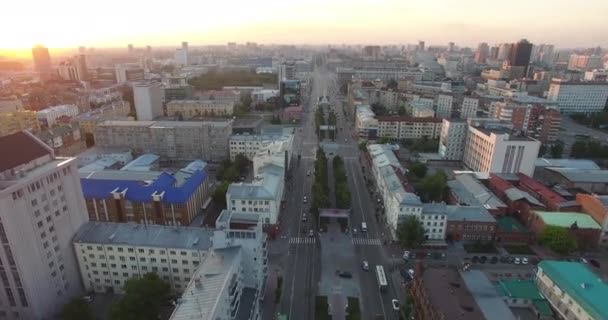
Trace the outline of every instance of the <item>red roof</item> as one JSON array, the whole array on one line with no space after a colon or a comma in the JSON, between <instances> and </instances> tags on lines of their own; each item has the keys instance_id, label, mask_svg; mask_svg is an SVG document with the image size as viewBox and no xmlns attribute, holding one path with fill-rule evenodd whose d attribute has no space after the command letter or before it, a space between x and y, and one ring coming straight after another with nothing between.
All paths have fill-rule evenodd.
<instances>
[{"instance_id":1,"label":"red roof","mask_svg":"<svg viewBox=\"0 0 608 320\"><path fill-rule=\"evenodd\" d=\"M3 154L0 157L0 172L6 171L51 153L42 143L34 137L24 132L19 132L14 134L2 137L0 137L0 150Z\"/></svg>"},{"instance_id":2,"label":"red roof","mask_svg":"<svg viewBox=\"0 0 608 320\"><path fill-rule=\"evenodd\" d=\"M558 203L566 202L566 200L556 193L550 189L528 176L522 173L518 173L519 180L520 185L523 185L537 194L543 199L549 200L553 202Z\"/></svg>"},{"instance_id":3,"label":"red roof","mask_svg":"<svg viewBox=\"0 0 608 320\"><path fill-rule=\"evenodd\" d=\"M425 123L432 122L439 123L443 121L440 119L432 117L418 117L396 116L379 116L375 118L379 121L390 122L427 122Z\"/></svg>"},{"instance_id":4,"label":"red roof","mask_svg":"<svg viewBox=\"0 0 608 320\"><path fill-rule=\"evenodd\" d=\"M505 180L499 177L494 174L490 174L489 181L490 184L498 191L504 194L506 191L512 188L515 188L512 184Z\"/></svg>"}]
</instances>

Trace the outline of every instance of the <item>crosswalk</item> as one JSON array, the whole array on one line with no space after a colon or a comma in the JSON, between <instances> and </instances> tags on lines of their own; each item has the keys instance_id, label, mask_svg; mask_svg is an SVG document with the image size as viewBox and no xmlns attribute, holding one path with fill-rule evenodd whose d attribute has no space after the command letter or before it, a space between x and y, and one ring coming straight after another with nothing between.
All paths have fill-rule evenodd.
<instances>
[{"instance_id":1,"label":"crosswalk","mask_svg":"<svg viewBox=\"0 0 608 320\"><path fill-rule=\"evenodd\" d=\"M293 237L289 239L289 243L292 244L315 244L316 242L316 238L306 237Z\"/></svg>"},{"instance_id":2,"label":"crosswalk","mask_svg":"<svg viewBox=\"0 0 608 320\"><path fill-rule=\"evenodd\" d=\"M351 241L353 244L358 245L381 245L381 241L380 239L372 238L352 238Z\"/></svg>"}]
</instances>

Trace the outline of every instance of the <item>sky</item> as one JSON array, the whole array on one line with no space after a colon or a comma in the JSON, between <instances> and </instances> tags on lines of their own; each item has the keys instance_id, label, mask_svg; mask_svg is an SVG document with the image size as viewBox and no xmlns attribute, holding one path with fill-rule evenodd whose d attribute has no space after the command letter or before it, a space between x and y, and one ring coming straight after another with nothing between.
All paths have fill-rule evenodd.
<instances>
[{"instance_id":1,"label":"sky","mask_svg":"<svg viewBox=\"0 0 608 320\"><path fill-rule=\"evenodd\" d=\"M460 46L475 46L480 42L496 43L513 42L525 37L533 43L551 43L561 48L602 46L608 48L608 0L514 0L498 1L476 0L302 0L298 1L278 0L176 0L172 1L114 0L93 1L89 0L9 0L2 4L4 14L0 22L0 49L25 49L39 43L51 48L74 48L79 46L110 47L125 47L129 42L138 47L147 45L156 46L179 45L181 41L189 41L190 46L252 41L260 43L325 44L402 44L425 40L427 44L445 44L451 40Z\"/></svg>"}]
</instances>

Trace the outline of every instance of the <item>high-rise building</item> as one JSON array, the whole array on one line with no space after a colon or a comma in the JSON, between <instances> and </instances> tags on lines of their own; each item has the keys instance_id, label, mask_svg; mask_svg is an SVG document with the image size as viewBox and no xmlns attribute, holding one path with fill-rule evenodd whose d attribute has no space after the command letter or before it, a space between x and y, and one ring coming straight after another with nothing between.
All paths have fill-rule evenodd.
<instances>
[{"instance_id":1,"label":"high-rise building","mask_svg":"<svg viewBox=\"0 0 608 320\"><path fill-rule=\"evenodd\" d=\"M85 55L77 55L71 59L61 62L57 69L57 72L60 78L64 80L71 81L84 81L88 80L88 72L87 68Z\"/></svg>"},{"instance_id":2,"label":"high-rise building","mask_svg":"<svg viewBox=\"0 0 608 320\"><path fill-rule=\"evenodd\" d=\"M144 80L145 72L142 68L138 67L121 65L116 65L115 68L116 79L117 83L131 82Z\"/></svg>"},{"instance_id":3,"label":"high-rise building","mask_svg":"<svg viewBox=\"0 0 608 320\"><path fill-rule=\"evenodd\" d=\"M163 115L161 83L140 82L133 85L134 102L137 118L140 121L147 121L152 120Z\"/></svg>"},{"instance_id":4,"label":"high-rise building","mask_svg":"<svg viewBox=\"0 0 608 320\"><path fill-rule=\"evenodd\" d=\"M573 81L565 81L560 79L554 78L551 82L548 93L547 100L557 102L560 112L565 114L574 113L587 113L600 112L605 108L608 98L608 82L588 81L581 82Z\"/></svg>"},{"instance_id":5,"label":"high-rise building","mask_svg":"<svg viewBox=\"0 0 608 320\"><path fill-rule=\"evenodd\" d=\"M82 293L82 287L75 255L71 242L78 228L87 221L85 204L79 182L76 158L56 158L52 149L26 131L0 138L0 150L6 151L0 159L0 240L0 254L2 262L0 269L4 288L0 292L0 313L9 319L48 319L56 317L64 304L74 297ZM7 152L16 150L20 152Z\"/></svg>"},{"instance_id":6,"label":"high-rise building","mask_svg":"<svg viewBox=\"0 0 608 320\"><path fill-rule=\"evenodd\" d=\"M474 98L466 97L464 97L462 103L460 113L460 118L465 119L471 118L475 118L477 114L479 104L479 100Z\"/></svg>"},{"instance_id":7,"label":"high-rise building","mask_svg":"<svg viewBox=\"0 0 608 320\"><path fill-rule=\"evenodd\" d=\"M510 66L520 67L524 67L524 75L527 74L527 70L530 60L533 45L525 39L523 39L518 42L512 45L512 49L511 50L508 58Z\"/></svg>"},{"instance_id":8,"label":"high-rise building","mask_svg":"<svg viewBox=\"0 0 608 320\"><path fill-rule=\"evenodd\" d=\"M481 64L486 63L489 53L489 47L487 43L483 42L481 43L480 43L477 50L475 54L475 62L479 64Z\"/></svg>"},{"instance_id":9,"label":"high-rise building","mask_svg":"<svg viewBox=\"0 0 608 320\"><path fill-rule=\"evenodd\" d=\"M279 79L278 78L279 82L285 80L295 80L296 78L296 65L294 61L289 61L283 63L279 65L278 75Z\"/></svg>"},{"instance_id":10,"label":"high-rise building","mask_svg":"<svg viewBox=\"0 0 608 320\"><path fill-rule=\"evenodd\" d=\"M436 110L436 114L437 118L440 118L447 119L451 118L453 102L453 98L451 95L443 94L439 94L437 97Z\"/></svg>"},{"instance_id":11,"label":"high-rise building","mask_svg":"<svg viewBox=\"0 0 608 320\"><path fill-rule=\"evenodd\" d=\"M419 40L417 49L421 51L424 51L425 49L425 41L420 41Z\"/></svg>"},{"instance_id":12,"label":"high-rise building","mask_svg":"<svg viewBox=\"0 0 608 320\"><path fill-rule=\"evenodd\" d=\"M490 47L489 58L493 59L497 59L499 50L499 47L495 46Z\"/></svg>"},{"instance_id":13,"label":"high-rise building","mask_svg":"<svg viewBox=\"0 0 608 320\"><path fill-rule=\"evenodd\" d=\"M50 56L48 48L44 47L41 45L36 45L32 50L33 57L35 70L38 74L41 80L43 81L51 79L53 74Z\"/></svg>"},{"instance_id":14,"label":"high-rise building","mask_svg":"<svg viewBox=\"0 0 608 320\"><path fill-rule=\"evenodd\" d=\"M81 54L75 57L75 63L77 71L78 76L80 81L85 81L89 79L88 70L87 68L86 57L84 54Z\"/></svg>"},{"instance_id":15,"label":"high-rise building","mask_svg":"<svg viewBox=\"0 0 608 320\"><path fill-rule=\"evenodd\" d=\"M453 42L448 42L447 51L450 52L454 52L455 50L455 43Z\"/></svg>"},{"instance_id":16,"label":"high-rise building","mask_svg":"<svg viewBox=\"0 0 608 320\"><path fill-rule=\"evenodd\" d=\"M491 108L490 116L499 120L512 123L512 128L516 130L521 130L529 136L538 140L542 143L552 144L556 141L561 121L561 115L557 108L548 107L540 105L524 104L519 104L507 102L493 102Z\"/></svg>"},{"instance_id":17,"label":"high-rise building","mask_svg":"<svg viewBox=\"0 0 608 320\"><path fill-rule=\"evenodd\" d=\"M509 58L512 47L513 46L509 43L501 43L498 48L497 59L503 61L501 60L505 60Z\"/></svg>"},{"instance_id":18,"label":"high-rise building","mask_svg":"<svg viewBox=\"0 0 608 320\"><path fill-rule=\"evenodd\" d=\"M438 151L441 157L446 160L462 160L463 158L468 125L466 121L461 119L443 119L440 136L439 147Z\"/></svg>"},{"instance_id":19,"label":"high-rise building","mask_svg":"<svg viewBox=\"0 0 608 320\"><path fill-rule=\"evenodd\" d=\"M569 59L568 70L579 71L588 71L601 68L602 66L602 57L594 55L586 55L572 54Z\"/></svg>"},{"instance_id":20,"label":"high-rise building","mask_svg":"<svg viewBox=\"0 0 608 320\"><path fill-rule=\"evenodd\" d=\"M134 48L133 44L128 44L127 49L128 47L128 53L131 54L134 52Z\"/></svg>"}]
</instances>

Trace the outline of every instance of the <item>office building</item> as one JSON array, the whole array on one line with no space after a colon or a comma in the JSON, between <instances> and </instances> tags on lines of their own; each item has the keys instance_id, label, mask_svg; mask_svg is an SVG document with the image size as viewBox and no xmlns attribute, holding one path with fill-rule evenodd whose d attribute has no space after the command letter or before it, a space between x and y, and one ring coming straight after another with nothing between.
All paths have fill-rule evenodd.
<instances>
[{"instance_id":1,"label":"office building","mask_svg":"<svg viewBox=\"0 0 608 320\"><path fill-rule=\"evenodd\" d=\"M475 62L479 64L483 64L487 62L486 61L489 55L489 47L487 43L483 42L478 45L478 46L477 50L475 54Z\"/></svg>"},{"instance_id":2,"label":"office building","mask_svg":"<svg viewBox=\"0 0 608 320\"><path fill-rule=\"evenodd\" d=\"M49 319L58 315L63 305L72 298L83 293L77 265L71 241L78 228L87 221L86 210L78 178L75 158L56 158L52 149L29 133L21 132L0 138L0 149L5 153L0 159L0 240L2 244L0 251L1 260L0 271L4 288L0 292L0 315L8 319Z\"/></svg>"},{"instance_id":3,"label":"office building","mask_svg":"<svg viewBox=\"0 0 608 320\"><path fill-rule=\"evenodd\" d=\"M576 113L592 113L602 111L605 107L608 100L608 82L586 81L576 82L578 81L565 81L560 79L554 78L551 82L548 93L547 99L557 103L561 113L565 114Z\"/></svg>"},{"instance_id":4,"label":"office building","mask_svg":"<svg viewBox=\"0 0 608 320\"><path fill-rule=\"evenodd\" d=\"M410 102L408 106L408 110L412 117L417 118L426 118L431 117L431 118L435 116L435 111L434 111L432 106L429 106L425 103L421 101L413 101L415 102Z\"/></svg>"},{"instance_id":5,"label":"office building","mask_svg":"<svg viewBox=\"0 0 608 320\"><path fill-rule=\"evenodd\" d=\"M137 120L142 121L149 121L154 119L163 115L162 96L161 83L140 82L133 85L133 93Z\"/></svg>"},{"instance_id":6,"label":"office building","mask_svg":"<svg viewBox=\"0 0 608 320\"><path fill-rule=\"evenodd\" d=\"M119 84L127 82L133 82L140 81L144 80L145 73L144 69L137 66L123 65L115 65L116 82Z\"/></svg>"},{"instance_id":7,"label":"office building","mask_svg":"<svg viewBox=\"0 0 608 320\"><path fill-rule=\"evenodd\" d=\"M263 150L274 144L286 143L289 150L291 150L293 142L293 135L284 134L280 135L260 134L262 135L242 134L236 134L231 136L229 141L230 153L230 160L233 162L238 154L242 154L252 161L254 160L255 156L259 154Z\"/></svg>"},{"instance_id":8,"label":"office building","mask_svg":"<svg viewBox=\"0 0 608 320\"><path fill-rule=\"evenodd\" d=\"M60 122L69 122L69 118L70 119L78 115L79 111L77 105L60 105L46 108L37 112L37 117L40 123L41 127L47 127L49 128L54 126Z\"/></svg>"},{"instance_id":9,"label":"office building","mask_svg":"<svg viewBox=\"0 0 608 320\"><path fill-rule=\"evenodd\" d=\"M424 203L422 206L422 211L419 217L421 225L423 226L425 235L425 240L444 240L446 236L447 223L448 213L448 209L444 202L439 203Z\"/></svg>"},{"instance_id":10,"label":"office building","mask_svg":"<svg viewBox=\"0 0 608 320\"><path fill-rule=\"evenodd\" d=\"M95 134L96 145L103 148L129 148L136 154L151 153L158 155L164 160L174 160L191 161L199 159L207 161L220 161L228 158L229 154L228 141L232 131L232 120L223 120L221 121L107 121L97 124Z\"/></svg>"},{"instance_id":11,"label":"office building","mask_svg":"<svg viewBox=\"0 0 608 320\"><path fill-rule=\"evenodd\" d=\"M279 87L280 103L283 108L295 106L301 106L301 82L298 80L284 80L279 83Z\"/></svg>"},{"instance_id":12,"label":"office building","mask_svg":"<svg viewBox=\"0 0 608 320\"><path fill-rule=\"evenodd\" d=\"M608 319L608 307L603 298L608 295L608 285L594 273L587 266L577 262L544 260L539 263L535 281L539 290L550 304L552 309L562 319L583 320L594 319L592 320L604 319Z\"/></svg>"},{"instance_id":13,"label":"office building","mask_svg":"<svg viewBox=\"0 0 608 320\"><path fill-rule=\"evenodd\" d=\"M497 225L497 221L484 206L476 206L444 205L447 217L446 238L452 241L462 241L466 242L479 241L493 241Z\"/></svg>"},{"instance_id":14,"label":"office building","mask_svg":"<svg viewBox=\"0 0 608 320\"><path fill-rule=\"evenodd\" d=\"M133 222L144 224L171 225L176 226L188 225L199 213L209 199L211 186L209 179L203 171L205 163L201 161L195 161L172 173L151 167L151 162L158 161L158 155L145 154L134 160L119 170L115 169L105 170L95 165L89 165L79 169L82 188L90 221ZM103 160L115 164L118 160Z\"/></svg>"},{"instance_id":15,"label":"office building","mask_svg":"<svg viewBox=\"0 0 608 320\"><path fill-rule=\"evenodd\" d=\"M187 84L183 85L170 85L162 87L163 95L163 102L167 103L174 100L191 100L193 97L193 87Z\"/></svg>"},{"instance_id":16,"label":"office building","mask_svg":"<svg viewBox=\"0 0 608 320\"><path fill-rule=\"evenodd\" d=\"M68 81L79 81L78 73L75 65L73 65L71 61L62 61L57 68L57 72L59 77L63 80Z\"/></svg>"},{"instance_id":17,"label":"office building","mask_svg":"<svg viewBox=\"0 0 608 320\"><path fill-rule=\"evenodd\" d=\"M438 152L443 159L448 160L462 160L464 155L465 142L468 129L468 125L466 121L459 119L443 119L442 121Z\"/></svg>"},{"instance_id":18,"label":"office building","mask_svg":"<svg viewBox=\"0 0 608 320\"><path fill-rule=\"evenodd\" d=\"M417 49L420 51L424 51L425 49L425 41L420 41L419 40Z\"/></svg>"},{"instance_id":19,"label":"office building","mask_svg":"<svg viewBox=\"0 0 608 320\"><path fill-rule=\"evenodd\" d=\"M190 63L188 47L188 42L182 42L182 44L181 48L176 49L176 50L174 54L174 61L177 65L184 66L188 66Z\"/></svg>"},{"instance_id":20,"label":"office building","mask_svg":"<svg viewBox=\"0 0 608 320\"><path fill-rule=\"evenodd\" d=\"M211 117L215 116L224 117L232 116L234 109L234 102L224 102L220 100L175 100L167 103L167 116L180 117L184 119L188 119L206 117Z\"/></svg>"},{"instance_id":21,"label":"office building","mask_svg":"<svg viewBox=\"0 0 608 320\"><path fill-rule=\"evenodd\" d=\"M532 44L525 39L523 39L518 42L512 45L508 58L509 62L509 66L514 67L523 67L524 72L523 73L524 77L527 73L528 67L532 51Z\"/></svg>"},{"instance_id":22,"label":"office building","mask_svg":"<svg viewBox=\"0 0 608 320\"><path fill-rule=\"evenodd\" d=\"M510 58L512 48L512 44L508 43L503 43L499 45L498 50L497 56L497 60L502 61L503 61Z\"/></svg>"},{"instance_id":23,"label":"office building","mask_svg":"<svg viewBox=\"0 0 608 320\"><path fill-rule=\"evenodd\" d=\"M452 114L453 101L453 97L450 95L443 94L439 94L437 97L436 110L436 114L437 118L442 119L450 119Z\"/></svg>"},{"instance_id":24,"label":"office building","mask_svg":"<svg viewBox=\"0 0 608 320\"><path fill-rule=\"evenodd\" d=\"M505 173L517 173L521 172L529 176L533 175L534 169L534 161L536 160L541 143L537 140L516 132L504 127L494 127L479 125L479 126L472 122L468 129L467 138L465 145L463 162L469 169L482 172Z\"/></svg>"},{"instance_id":25,"label":"office building","mask_svg":"<svg viewBox=\"0 0 608 320\"><path fill-rule=\"evenodd\" d=\"M22 111L8 112L0 112L0 137L1 137L13 134L23 130L29 131L33 133L36 133L40 131L40 125L35 111L23 110Z\"/></svg>"},{"instance_id":26,"label":"office building","mask_svg":"<svg viewBox=\"0 0 608 320\"><path fill-rule=\"evenodd\" d=\"M595 70L587 71L585 73L584 80L587 81L608 81L608 70L604 69L593 69Z\"/></svg>"},{"instance_id":27,"label":"office building","mask_svg":"<svg viewBox=\"0 0 608 320\"><path fill-rule=\"evenodd\" d=\"M281 81L288 80L296 80L296 65L294 61L289 61L283 63L279 65L278 72L278 78L279 84Z\"/></svg>"},{"instance_id":28,"label":"office building","mask_svg":"<svg viewBox=\"0 0 608 320\"><path fill-rule=\"evenodd\" d=\"M413 185L409 184L405 176L405 170L401 165L390 146L388 145L371 144L367 146L368 151L372 164L372 172L381 202L384 204L384 214L392 236L396 237L397 226L409 216L417 216L420 220L423 206L420 199L414 192Z\"/></svg>"},{"instance_id":29,"label":"office building","mask_svg":"<svg viewBox=\"0 0 608 320\"><path fill-rule=\"evenodd\" d=\"M439 138L441 132L442 120L437 118L429 117L420 118L400 116L382 116L376 118L377 122L377 136L396 139L420 139L424 138L431 139L435 139Z\"/></svg>"},{"instance_id":30,"label":"office building","mask_svg":"<svg viewBox=\"0 0 608 320\"><path fill-rule=\"evenodd\" d=\"M594 55L587 55L571 54L568 63L568 70L577 71L591 71L589 70L599 69L603 67L602 62L602 56Z\"/></svg>"},{"instance_id":31,"label":"office building","mask_svg":"<svg viewBox=\"0 0 608 320\"><path fill-rule=\"evenodd\" d=\"M561 120L560 111L556 108L539 105L525 104L520 104L509 102L493 102L491 108L490 117L512 123L513 130L521 130L529 136L538 140L542 143L552 144L556 141L560 126Z\"/></svg>"},{"instance_id":32,"label":"office building","mask_svg":"<svg viewBox=\"0 0 608 320\"><path fill-rule=\"evenodd\" d=\"M479 104L479 100L474 98L466 97L464 97L462 103L460 113L460 118L464 119L475 118L476 118Z\"/></svg>"},{"instance_id":33,"label":"office building","mask_svg":"<svg viewBox=\"0 0 608 320\"><path fill-rule=\"evenodd\" d=\"M44 47L40 45L36 45L36 46L32 48L32 52L34 63L34 68L36 72L37 72L39 76L41 81L45 81L49 80L53 77L53 73L51 61L49 52L48 48Z\"/></svg>"}]
</instances>

